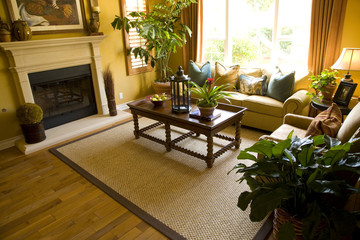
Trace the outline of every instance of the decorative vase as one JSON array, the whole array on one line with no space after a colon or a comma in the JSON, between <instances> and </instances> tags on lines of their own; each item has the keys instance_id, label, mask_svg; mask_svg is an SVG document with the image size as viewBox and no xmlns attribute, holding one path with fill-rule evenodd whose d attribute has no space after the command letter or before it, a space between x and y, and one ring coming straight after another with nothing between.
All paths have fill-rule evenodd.
<instances>
[{"instance_id":1,"label":"decorative vase","mask_svg":"<svg viewBox=\"0 0 360 240\"><path fill-rule=\"evenodd\" d=\"M323 100L327 101L331 101L332 99L332 97L336 88L336 85L334 84L332 85L328 85L324 87L323 88L321 92L322 96L323 96Z\"/></svg>"},{"instance_id":2,"label":"decorative vase","mask_svg":"<svg viewBox=\"0 0 360 240\"><path fill-rule=\"evenodd\" d=\"M11 40L11 34L9 25L6 23L2 22L1 17L0 19L0 41L3 42L10 42Z\"/></svg>"},{"instance_id":3,"label":"decorative vase","mask_svg":"<svg viewBox=\"0 0 360 240\"><path fill-rule=\"evenodd\" d=\"M209 116L213 115L214 112L216 108L216 106L212 107L204 107L198 106L200 113L201 116L206 117L211 117Z\"/></svg>"},{"instance_id":4,"label":"decorative vase","mask_svg":"<svg viewBox=\"0 0 360 240\"><path fill-rule=\"evenodd\" d=\"M13 34L15 39L19 41L23 41L30 40L32 36L32 34L31 30L26 21L20 19L13 22Z\"/></svg>"},{"instance_id":5,"label":"decorative vase","mask_svg":"<svg viewBox=\"0 0 360 240\"><path fill-rule=\"evenodd\" d=\"M44 127L43 122L42 120L41 122L33 124L21 124L22 131L25 138L25 142L31 144L40 142L46 139Z\"/></svg>"},{"instance_id":6,"label":"decorative vase","mask_svg":"<svg viewBox=\"0 0 360 240\"><path fill-rule=\"evenodd\" d=\"M155 91L155 93L160 94L165 93L169 95L171 95L171 89L170 82L153 82L153 87Z\"/></svg>"},{"instance_id":7,"label":"decorative vase","mask_svg":"<svg viewBox=\"0 0 360 240\"><path fill-rule=\"evenodd\" d=\"M90 19L89 26L89 30L91 34L95 34L98 33L99 27L100 27L100 23L97 19L91 18Z\"/></svg>"}]
</instances>

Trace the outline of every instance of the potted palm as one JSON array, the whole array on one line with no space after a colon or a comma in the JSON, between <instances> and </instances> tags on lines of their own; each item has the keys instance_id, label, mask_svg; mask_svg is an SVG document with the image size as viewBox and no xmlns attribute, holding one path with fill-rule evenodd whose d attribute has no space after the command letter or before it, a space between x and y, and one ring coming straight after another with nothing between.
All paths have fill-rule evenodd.
<instances>
[{"instance_id":1,"label":"potted palm","mask_svg":"<svg viewBox=\"0 0 360 240\"><path fill-rule=\"evenodd\" d=\"M336 88L336 80L338 79L337 74L338 76L338 71L334 70L332 71L328 71L330 70L326 69L322 71L320 75L314 75L310 76L311 83L309 87L314 89L316 93L321 92L320 100L321 99L331 101L334 92ZM307 93L310 95L314 97L316 96L315 93Z\"/></svg>"},{"instance_id":2,"label":"potted palm","mask_svg":"<svg viewBox=\"0 0 360 240\"><path fill-rule=\"evenodd\" d=\"M160 73L160 78L156 82L166 82L170 87L169 78L172 73L172 71L169 65L169 61L171 54L176 52L176 47L182 47L186 40L186 34L191 35L191 31L189 27L179 21L182 19L180 17L181 11L192 3L196 3L196 0L163 0L162 2L152 6L152 10L148 13L138 12L129 12L130 18L117 16L112 23L113 28L120 30L124 27L125 31L129 33L130 28L134 28L141 38L145 39L145 46L140 46L130 49L128 53L132 52L136 58L138 57L142 59L146 62L150 61L151 67L156 67L156 71Z\"/></svg>"},{"instance_id":3,"label":"potted palm","mask_svg":"<svg viewBox=\"0 0 360 240\"><path fill-rule=\"evenodd\" d=\"M43 120L43 112L40 106L36 104L32 103L25 103L18 108L16 112L16 115L20 123L24 137L25 137L25 142L31 144L40 142L44 140L45 140L46 136L45 137L45 132L42 120Z\"/></svg>"},{"instance_id":4,"label":"potted palm","mask_svg":"<svg viewBox=\"0 0 360 240\"><path fill-rule=\"evenodd\" d=\"M343 209L350 194L360 192L353 185L353 179L358 180L360 172L360 153L348 153L353 142L341 143L336 139L323 135L301 139L297 137L291 137L292 132L286 140L278 142L263 140L240 152L237 159L255 161L252 165L241 162L233 168L240 175L239 182L246 180L251 190L240 193L237 206L243 210L250 206L250 221L261 221L274 210L273 233L277 239L344 239L359 229L356 225L356 213ZM253 153L260 154L257 158ZM346 180L343 176L347 176Z\"/></svg>"},{"instance_id":5,"label":"potted palm","mask_svg":"<svg viewBox=\"0 0 360 240\"><path fill-rule=\"evenodd\" d=\"M201 116L203 116L207 117L212 115L218 103L217 100L222 99L224 99L230 103L230 102L231 101L226 98L232 96L231 93L226 92L223 90L226 90L230 85L231 84L226 84L218 86L216 86L216 80L215 82L213 78L208 78L207 80L201 88L199 85L192 81L189 82L193 87L189 90L193 93L199 98L196 103L200 111Z\"/></svg>"}]
</instances>

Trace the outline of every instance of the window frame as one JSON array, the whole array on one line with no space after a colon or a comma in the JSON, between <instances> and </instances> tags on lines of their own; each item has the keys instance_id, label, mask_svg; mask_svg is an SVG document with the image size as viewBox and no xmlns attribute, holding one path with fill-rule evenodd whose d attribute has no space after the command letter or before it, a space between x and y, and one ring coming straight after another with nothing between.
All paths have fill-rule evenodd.
<instances>
[{"instance_id":1,"label":"window frame","mask_svg":"<svg viewBox=\"0 0 360 240\"><path fill-rule=\"evenodd\" d=\"M148 64L142 67L133 68L132 63L132 56L134 56L134 54L132 53L128 54L130 49L130 35L125 31L123 31L124 46L126 53L125 52L127 76L128 75L133 75L141 73L153 71L153 67L152 69L150 62L150 58ZM122 12L122 17L128 17L127 14L127 1L134 1L138 2L140 0L121 0ZM146 11L148 14L149 10L149 7L148 0L142 0L140 1L145 1L146 7ZM144 62L143 58L141 61Z\"/></svg>"}]
</instances>

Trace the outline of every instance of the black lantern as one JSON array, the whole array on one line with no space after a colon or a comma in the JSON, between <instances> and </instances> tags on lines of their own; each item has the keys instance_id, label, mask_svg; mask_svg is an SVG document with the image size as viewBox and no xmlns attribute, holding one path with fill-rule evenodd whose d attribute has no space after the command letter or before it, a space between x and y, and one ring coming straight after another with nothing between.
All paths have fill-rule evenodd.
<instances>
[{"instance_id":1,"label":"black lantern","mask_svg":"<svg viewBox=\"0 0 360 240\"><path fill-rule=\"evenodd\" d=\"M190 110L190 97L189 84L190 78L185 75L184 76L184 71L183 71L181 66L179 66L178 70L175 75L170 77L171 90L172 100L172 111L175 112L183 113L191 111Z\"/></svg>"}]
</instances>

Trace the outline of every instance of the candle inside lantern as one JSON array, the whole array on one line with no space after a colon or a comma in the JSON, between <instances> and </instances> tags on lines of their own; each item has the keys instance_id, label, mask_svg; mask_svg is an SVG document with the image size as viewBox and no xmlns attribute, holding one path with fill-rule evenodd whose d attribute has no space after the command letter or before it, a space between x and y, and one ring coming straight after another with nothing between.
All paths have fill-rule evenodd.
<instances>
[{"instance_id":1,"label":"candle inside lantern","mask_svg":"<svg viewBox=\"0 0 360 240\"><path fill-rule=\"evenodd\" d=\"M94 12L100 13L100 7L98 6L93 6L92 9L93 13Z\"/></svg>"}]
</instances>

